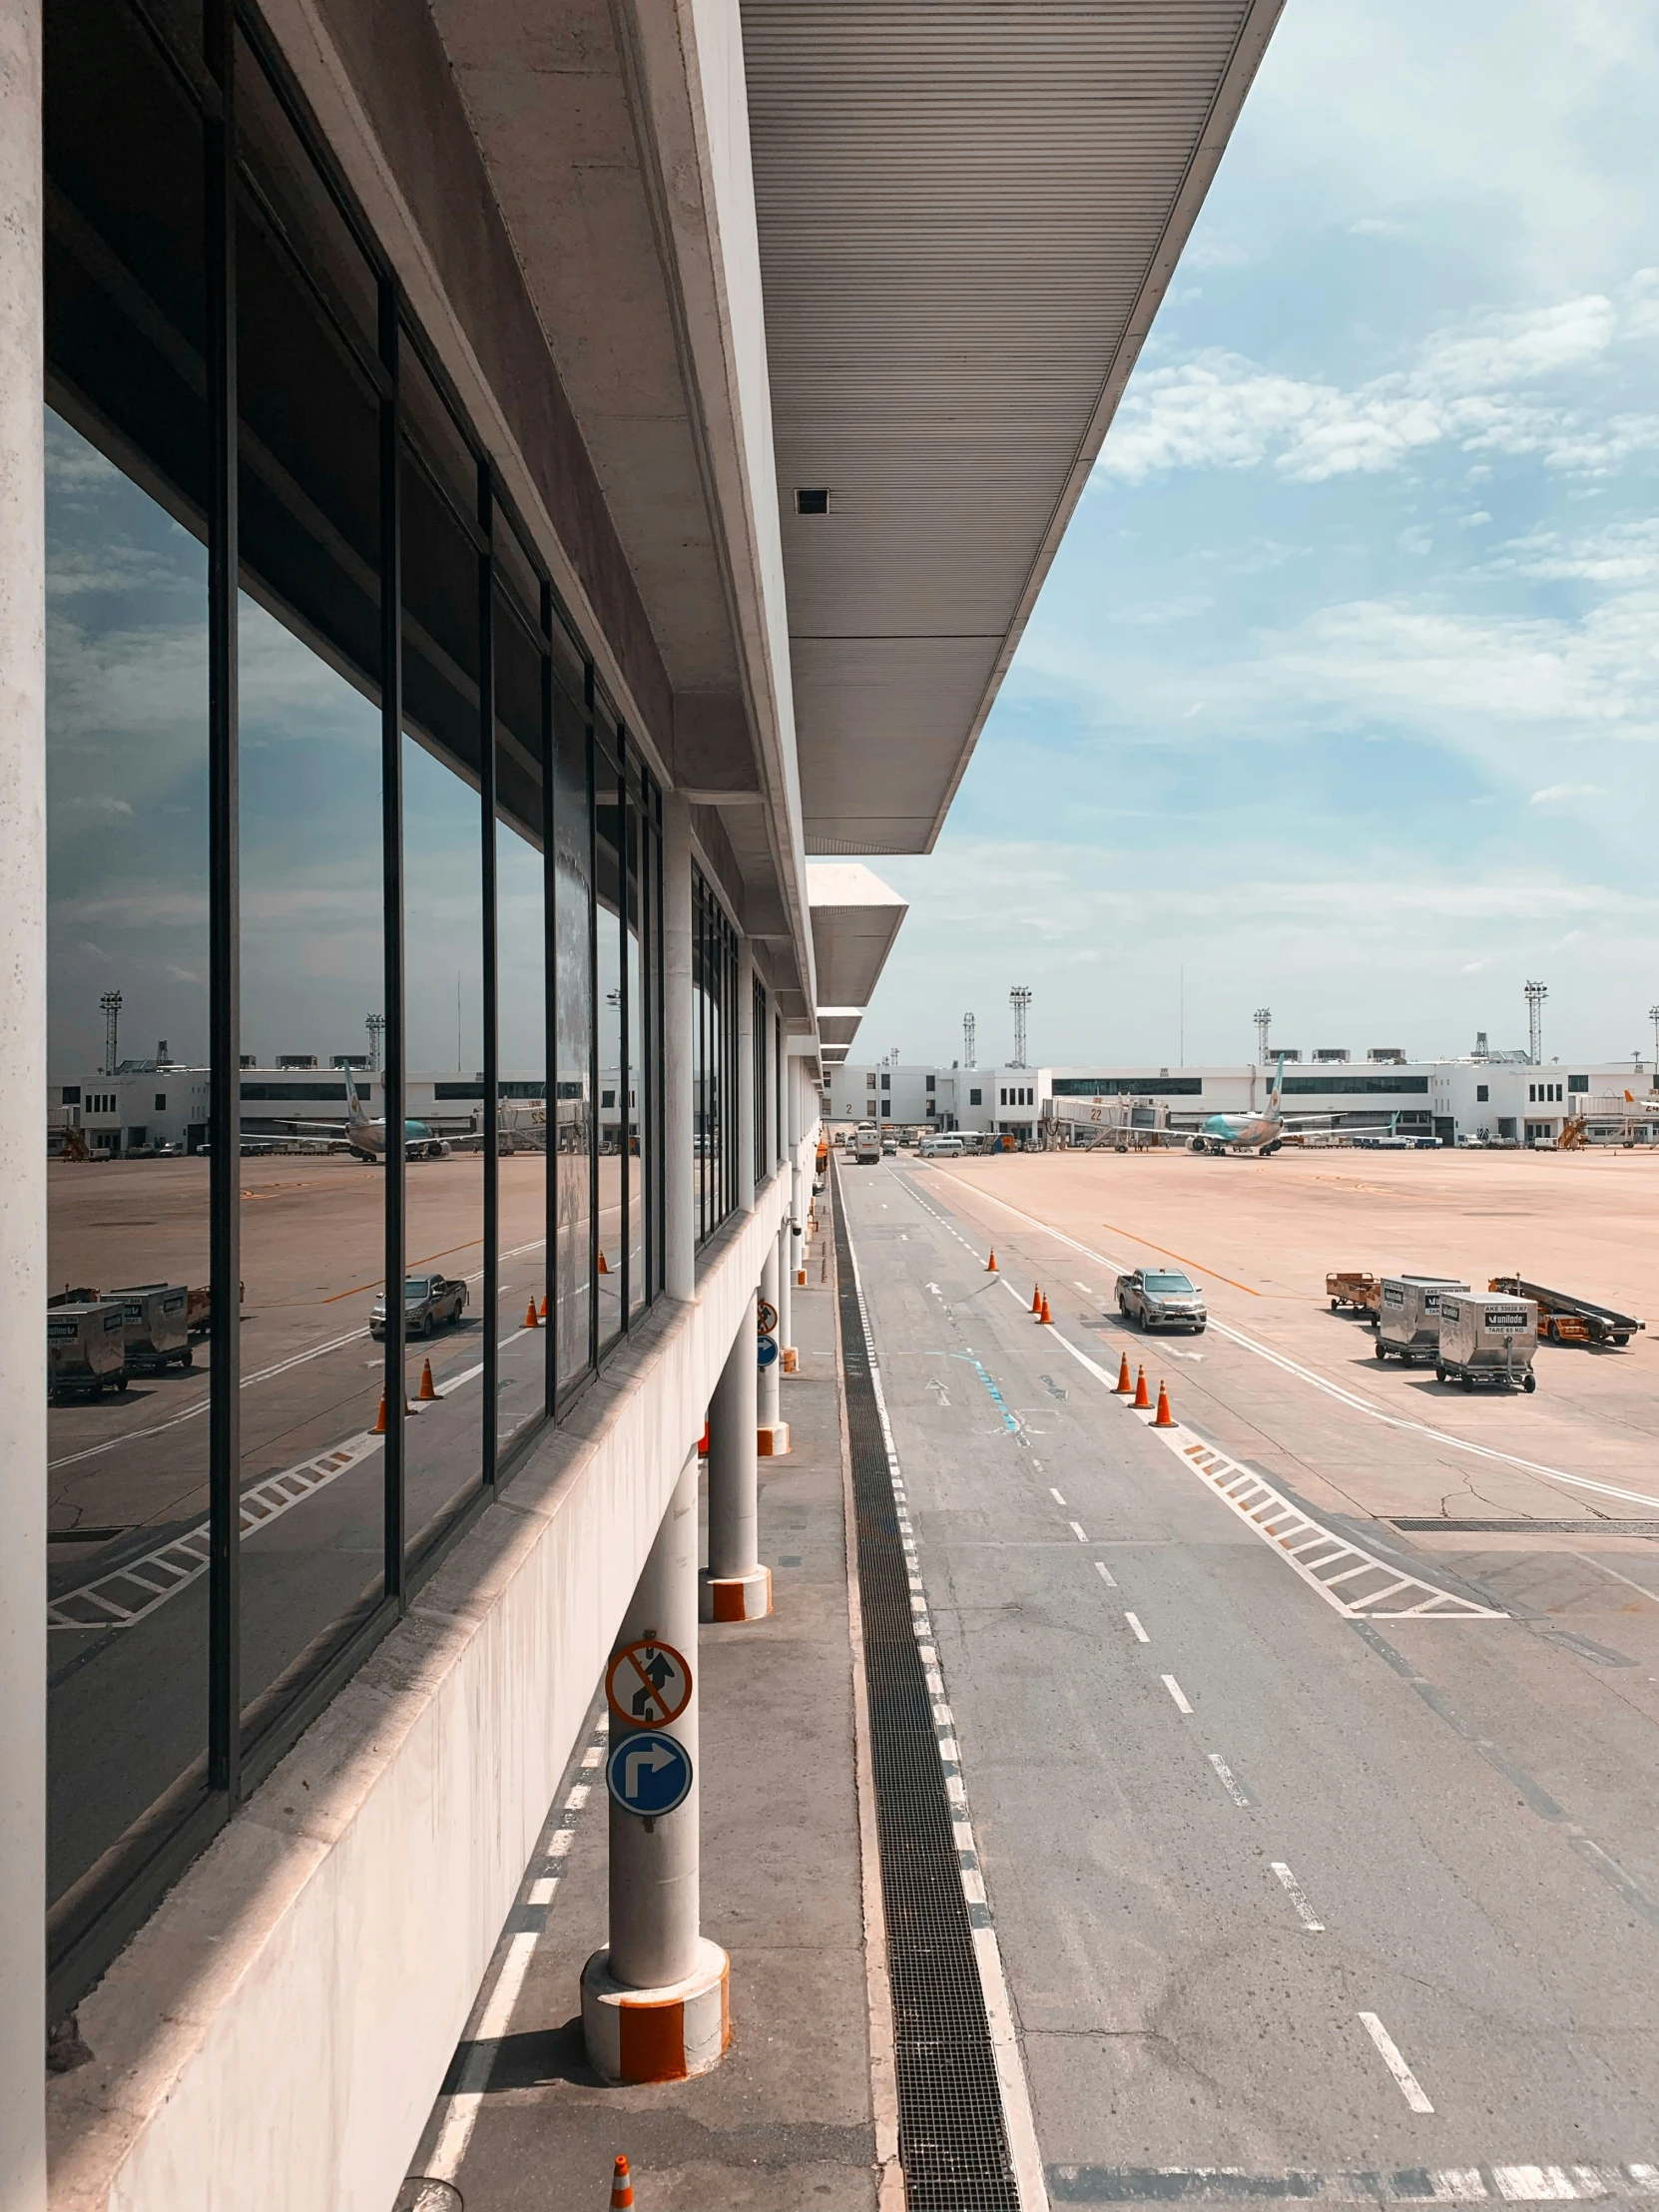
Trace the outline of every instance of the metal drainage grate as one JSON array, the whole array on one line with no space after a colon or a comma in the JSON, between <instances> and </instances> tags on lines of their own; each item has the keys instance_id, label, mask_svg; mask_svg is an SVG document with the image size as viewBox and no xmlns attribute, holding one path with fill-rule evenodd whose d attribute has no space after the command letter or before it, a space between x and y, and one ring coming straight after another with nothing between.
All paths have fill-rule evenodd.
<instances>
[{"instance_id":1,"label":"metal drainage grate","mask_svg":"<svg viewBox=\"0 0 1659 2212\"><path fill-rule=\"evenodd\" d=\"M900 2154L909 2212L1020 2212L1004 2128L999 2087L924 1671L912 1622L909 1581L851 1263L837 1173L834 1213L838 1303L853 1490L879 1853L893 2009Z\"/></svg>"},{"instance_id":2,"label":"metal drainage grate","mask_svg":"<svg viewBox=\"0 0 1659 2212\"><path fill-rule=\"evenodd\" d=\"M1659 1519L1602 1517L1549 1519L1543 1518L1449 1518L1437 1516L1409 1517L1393 1516L1388 1524L1403 1533L1444 1532L1485 1534L1512 1533L1562 1534L1580 1536L1604 1535L1659 1537Z\"/></svg>"}]
</instances>

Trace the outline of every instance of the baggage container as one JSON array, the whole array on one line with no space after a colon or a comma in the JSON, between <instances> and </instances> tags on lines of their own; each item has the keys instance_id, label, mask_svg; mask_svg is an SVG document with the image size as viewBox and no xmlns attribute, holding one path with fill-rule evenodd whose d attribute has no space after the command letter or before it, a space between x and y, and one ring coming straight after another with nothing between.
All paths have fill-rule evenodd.
<instances>
[{"instance_id":1,"label":"baggage container","mask_svg":"<svg viewBox=\"0 0 1659 2212\"><path fill-rule=\"evenodd\" d=\"M1375 1316L1379 1309L1380 1287L1378 1279L1366 1271L1338 1271L1327 1273L1326 1288L1332 1312L1347 1309Z\"/></svg>"},{"instance_id":2,"label":"baggage container","mask_svg":"<svg viewBox=\"0 0 1659 2212\"><path fill-rule=\"evenodd\" d=\"M1434 1359L1440 1335L1439 1304L1443 1291L1469 1289L1455 1278L1409 1275L1382 1279L1379 1289L1378 1330L1375 1353L1379 1361L1396 1357L1406 1364L1425 1363Z\"/></svg>"},{"instance_id":3,"label":"baggage container","mask_svg":"<svg viewBox=\"0 0 1659 2212\"><path fill-rule=\"evenodd\" d=\"M55 1401L78 1395L98 1395L110 1387L125 1391L128 1385L124 1307L119 1301L103 1300L81 1304L59 1304L48 1308L46 1320L48 1383L48 1398Z\"/></svg>"},{"instance_id":4,"label":"baggage container","mask_svg":"<svg viewBox=\"0 0 1659 2212\"><path fill-rule=\"evenodd\" d=\"M194 1363L190 1331L191 1290L186 1285L150 1284L105 1292L106 1301L119 1301L124 1311L127 1365L137 1372L153 1372L175 1364L187 1369Z\"/></svg>"},{"instance_id":5,"label":"baggage container","mask_svg":"<svg viewBox=\"0 0 1659 2212\"><path fill-rule=\"evenodd\" d=\"M1439 1303L1439 1342L1435 1374L1441 1382L1454 1381L1471 1390L1479 1383L1534 1390L1533 1357L1537 1339L1537 1308L1532 1301L1504 1294L1442 1291Z\"/></svg>"}]
</instances>

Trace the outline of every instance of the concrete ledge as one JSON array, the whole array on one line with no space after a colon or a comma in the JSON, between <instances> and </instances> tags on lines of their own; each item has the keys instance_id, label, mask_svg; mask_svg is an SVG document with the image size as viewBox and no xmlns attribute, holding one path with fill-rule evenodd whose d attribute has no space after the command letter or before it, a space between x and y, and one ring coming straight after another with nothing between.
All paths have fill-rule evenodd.
<instances>
[{"instance_id":1,"label":"concrete ledge","mask_svg":"<svg viewBox=\"0 0 1659 2212\"><path fill-rule=\"evenodd\" d=\"M167 1900L79 2009L93 2062L48 2085L54 2212L212 2212L243 2199L258 2174L261 2212L385 2212L396 2195L583 1719L631 1590L789 1199L786 1172L705 1249L694 1304L658 1306L439 1570L397 1627Z\"/></svg>"}]
</instances>

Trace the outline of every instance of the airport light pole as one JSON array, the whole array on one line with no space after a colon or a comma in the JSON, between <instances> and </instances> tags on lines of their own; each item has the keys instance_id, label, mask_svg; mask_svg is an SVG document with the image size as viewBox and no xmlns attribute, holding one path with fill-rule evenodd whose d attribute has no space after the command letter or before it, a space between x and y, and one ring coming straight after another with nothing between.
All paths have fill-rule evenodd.
<instances>
[{"instance_id":1,"label":"airport light pole","mask_svg":"<svg viewBox=\"0 0 1659 2212\"><path fill-rule=\"evenodd\" d=\"M1257 1064L1265 1067L1270 1045L1272 1014L1268 1007L1258 1007L1253 1017L1257 1031Z\"/></svg>"},{"instance_id":2,"label":"airport light pole","mask_svg":"<svg viewBox=\"0 0 1659 2212\"><path fill-rule=\"evenodd\" d=\"M370 1072L377 1072L380 1065L380 1052L382 1035L386 1025L384 1016L380 1014L371 1014L365 1018L365 1027L368 1037L368 1063Z\"/></svg>"},{"instance_id":3,"label":"airport light pole","mask_svg":"<svg viewBox=\"0 0 1659 2212\"><path fill-rule=\"evenodd\" d=\"M971 1070L976 1064L976 1021L974 1013L968 1012L963 1015L963 1065ZM1656 1022L1656 1050L1659 1050L1659 1022Z\"/></svg>"},{"instance_id":4,"label":"airport light pole","mask_svg":"<svg viewBox=\"0 0 1659 2212\"><path fill-rule=\"evenodd\" d=\"M1529 1058L1532 1064L1541 1064L1541 1017L1543 1004L1548 995L1546 986L1542 981L1528 980L1523 987L1528 1012Z\"/></svg>"},{"instance_id":5,"label":"airport light pole","mask_svg":"<svg viewBox=\"0 0 1659 2212\"><path fill-rule=\"evenodd\" d=\"M1014 1040L1012 1066L1023 1069L1026 1065L1027 1033L1027 1016L1032 997L1030 988L1018 985L1009 992L1014 1018Z\"/></svg>"},{"instance_id":6,"label":"airport light pole","mask_svg":"<svg viewBox=\"0 0 1659 2212\"><path fill-rule=\"evenodd\" d=\"M118 989L107 991L101 996L100 1005L106 1017L106 1075L113 1076L117 1073L119 1016L123 1002L122 993Z\"/></svg>"},{"instance_id":7,"label":"airport light pole","mask_svg":"<svg viewBox=\"0 0 1659 2212\"><path fill-rule=\"evenodd\" d=\"M1649 1008L1649 1019L1654 1023L1655 1041L1654 1078L1654 1087L1659 1090L1659 1002Z\"/></svg>"}]
</instances>

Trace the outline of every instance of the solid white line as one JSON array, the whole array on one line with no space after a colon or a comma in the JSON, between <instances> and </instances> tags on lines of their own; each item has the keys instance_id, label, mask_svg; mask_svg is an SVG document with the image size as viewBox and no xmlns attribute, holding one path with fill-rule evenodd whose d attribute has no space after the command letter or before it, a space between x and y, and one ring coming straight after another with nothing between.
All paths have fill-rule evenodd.
<instances>
[{"instance_id":1,"label":"solid white line","mask_svg":"<svg viewBox=\"0 0 1659 2212\"><path fill-rule=\"evenodd\" d=\"M1245 1809L1250 1809L1252 1802L1219 1753L1210 1753L1207 1760L1217 1774L1236 1805Z\"/></svg>"},{"instance_id":2,"label":"solid white line","mask_svg":"<svg viewBox=\"0 0 1659 2212\"><path fill-rule=\"evenodd\" d=\"M1305 1930L1311 1933L1325 1933L1324 1925L1316 1918L1300 1885L1287 1864L1276 1862L1271 1864L1272 1871L1283 1886Z\"/></svg>"},{"instance_id":3,"label":"solid white line","mask_svg":"<svg viewBox=\"0 0 1659 2212\"><path fill-rule=\"evenodd\" d=\"M1068 1523L1079 1542L1086 1544L1088 1539L1083 1529L1079 1523L1074 1520Z\"/></svg>"},{"instance_id":4,"label":"solid white line","mask_svg":"<svg viewBox=\"0 0 1659 2212\"><path fill-rule=\"evenodd\" d=\"M503 1964L471 2044L463 2070L461 2086L452 2099L426 2170L429 2178L452 2182L466 2153L499 2048L526 1975L537 1937L524 1932L510 1938Z\"/></svg>"},{"instance_id":5,"label":"solid white line","mask_svg":"<svg viewBox=\"0 0 1659 2212\"><path fill-rule=\"evenodd\" d=\"M1659 1604L1659 1593L1647 1586L1620 1572L1597 1557L1572 1551L1570 1555L1599 1572L1607 1575L1646 1597L1654 1603Z\"/></svg>"},{"instance_id":6,"label":"solid white line","mask_svg":"<svg viewBox=\"0 0 1659 2212\"><path fill-rule=\"evenodd\" d=\"M1051 1486L1050 1490L1050 1494L1056 1503L1064 1507L1067 1502L1058 1489Z\"/></svg>"},{"instance_id":7,"label":"solid white line","mask_svg":"<svg viewBox=\"0 0 1659 2212\"><path fill-rule=\"evenodd\" d=\"M1124 1617L1138 1642L1145 1644L1149 1643L1150 1639L1136 1614L1131 1611L1127 1611Z\"/></svg>"},{"instance_id":8,"label":"solid white line","mask_svg":"<svg viewBox=\"0 0 1659 2212\"><path fill-rule=\"evenodd\" d=\"M1413 1433L1490 1462L1507 1465L1598 1494L1610 1496L1659 1512L1659 1497L1584 1477L1443 1431L1421 1422L1391 1413L1241 1331L1212 1317L1210 1327L1223 1337L1352 1408L1392 1428ZM1030 1224L1034 1229L1107 1267L1122 1270L1127 1264L1104 1255L989 1192L946 1173L944 1177ZM1102 1372L1068 1344L1067 1348L1097 1375Z\"/></svg>"},{"instance_id":9,"label":"solid white line","mask_svg":"<svg viewBox=\"0 0 1659 2212\"><path fill-rule=\"evenodd\" d=\"M1163 1674L1161 1680L1179 1709L1185 1715L1191 1715L1194 1711L1173 1674Z\"/></svg>"},{"instance_id":10,"label":"solid white line","mask_svg":"<svg viewBox=\"0 0 1659 2212\"><path fill-rule=\"evenodd\" d=\"M1378 2016L1374 2012L1362 2011L1359 2016L1412 2111L1424 2115L1433 2114L1434 2108Z\"/></svg>"},{"instance_id":11,"label":"solid white line","mask_svg":"<svg viewBox=\"0 0 1659 2212\"><path fill-rule=\"evenodd\" d=\"M1118 1588L1116 1580L1110 1570L1104 1562L1096 1560L1094 1564L1096 1572L1100 1575L1107 1588Z\"/></svg>"}]
</instances>

